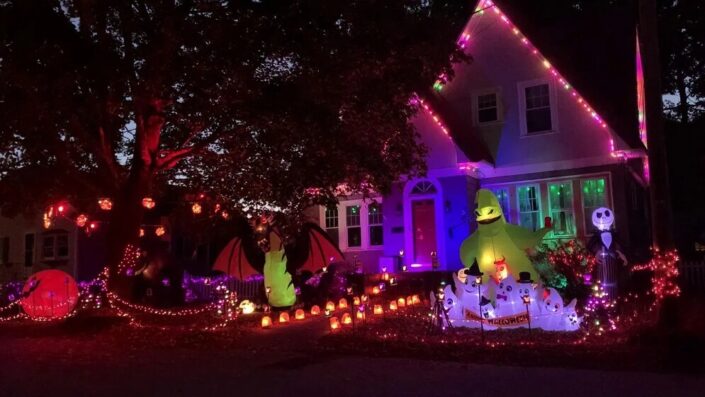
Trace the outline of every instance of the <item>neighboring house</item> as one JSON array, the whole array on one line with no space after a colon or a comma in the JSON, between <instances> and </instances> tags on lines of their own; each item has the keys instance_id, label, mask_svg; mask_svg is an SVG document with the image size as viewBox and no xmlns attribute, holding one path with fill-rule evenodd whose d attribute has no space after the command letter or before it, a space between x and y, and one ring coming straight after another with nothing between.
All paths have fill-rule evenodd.
<instances>
[{"instance_id":1,"label":"neighboring house","mask_svg":"<svg viewBox=\"0 0 705 397\"><path fill-rule=\"evenodd\" d=\"M339 243L349 260L361 261L366 272L377 272L382 267L393 268L403 263L411 270L450 269L460 268L459 245L474 229L474 192L479 188L491 189L498 197L508 221L531 229L543 227L545 217L552 217L555 228L548 238L576 238L584 240L592 233L591 212L602 205L615 209L617 230L622 242L634 252L649 249L648 170L644 168L646 127L643 121L643 79L637 43L637 25L631 5L578 20L560 20L560 26L535 26L516 8L506 8L481 0L458 40L473 57L472 63L455 65L455 78L446 85L441 77L430 94L420 94L422 109L413 121L428 149L428 177L398 182L391 193L370 203L354 197L343 197L336 208L320 208L316 219ZM612 27L606 32L592 30L600 25Z\"/></svg>"},{"instance_id":2,"label":"neighboring house","mask_svg":"<svg viewBox=\"0 0 705 397\"><path fill-rule=\"evenodd\" d=\"M73 223L68 221L62 221L48 229L42 228L42 221L40 217L30 219L20 216L13 218L0 217L0 282L25 279L34 272L48 268L57 268L77 277L78 265L77 247L79 238L77 229Z\"/></svg>"}]
</instances>

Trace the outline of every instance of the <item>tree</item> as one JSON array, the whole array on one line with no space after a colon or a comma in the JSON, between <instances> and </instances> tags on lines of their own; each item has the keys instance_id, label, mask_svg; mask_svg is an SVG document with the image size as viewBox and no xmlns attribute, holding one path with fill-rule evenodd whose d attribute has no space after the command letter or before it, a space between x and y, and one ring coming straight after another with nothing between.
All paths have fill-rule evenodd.
<instances>
[{"instance_id":1,"label":"tree","mask_svg":"<svg viewBox=\"0 0 705 397\"><path fill-rule=\"evenodd\" d=\"M119 0L0 2L0 201L4 214L29 213L57 199L69 199L74 205L90 209L99 195L115 198L108 230L108 263L114 271L126 245L137 240L142 211L141 200L172 185L188 189L206 189L225 204L248 211L256 204L279 208L292 218L308 205L333 202L341 182L354 192L385 191L402 175L423 172L423 149L409 120L417 109L408 101L413 92L423 92L441 72L452 76L451 62L468 59L453 42L471 11L467 2L406 0L312 1L267 1L157 0L129 2Z\"/></svg>"},{"instance_id":2,"label":"tree","mask_svg":"<svg viewBox=\"0 0 705 397\"><path fill-rule=\"evenodd\" d=\"M675 99L666 99L665 116L686 124L705 114L705 19L701 16L705 14L705 3L697 0L661 0L659 4L659 42L661 50L661 58L664 94L675 95Z\"/></svg>"}]
</instances>

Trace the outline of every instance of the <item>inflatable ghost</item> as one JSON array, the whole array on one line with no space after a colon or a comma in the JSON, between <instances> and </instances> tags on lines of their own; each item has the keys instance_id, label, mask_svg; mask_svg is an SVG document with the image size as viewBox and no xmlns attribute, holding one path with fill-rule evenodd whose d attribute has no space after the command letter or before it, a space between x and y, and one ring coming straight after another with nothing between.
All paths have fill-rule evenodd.
<instances>
[{"instance_id":1,"label":"inflatable ghost","mask_svg":"<svg viewBox=\"0 0 705 397\"><path fill-rule=\"evenodd\" d=\"M516 278L521 271L528 272L533 279L537 279L538 275L527 255L526 250L536 247L547 233L551 230L549 217L546 227L537 231L532 231L515 225L507 224L504 215L497 199L491 191L484 189L478 189L476 196L476 207L475 214L478 225L478 229L463 242L460 248L460 259L467 268L476 260L480 269L485 275L486 279L496 274L495 263L503 259L508 266L508 272Z\"/></svg>"},{"instance_id":2,"label":"inflatable ghost","mask_svg":"<svg viewBox=\"0 0 705 397\"><path fill-rule=\"evenodd\" d=\"M512 316L526 311L525 304L524 304L519 291L519 286L512 275L509 275L503 280L498 281L495 290L495 311L498 317Z\"/></svg>"},{"instance_id":3,"label":"inflatable ghost","mask_svg":"<svg viewBox=\"0 0 705 397\"><path fill-rule=\"evenodd\" d=\"M559 293L554 288L548 288L544 290L544 297L540 305L540 314L531 317L534 322L536 327L551 331L563 330L563 312L564 314L563 300Z\"/></svg>"},{"instance_id":4,"label":"inflatable ghost","mask_svg":"<svg viewBox=\"0 0 705 397\"><path fill-rule=\"evenodd\" d=\"M582 321L582 318L578 316L575 308L577 300L573 299L568 305L564 307L563 312L563 322L561 325L561 329L557 330L571 331L575 331L579 329Z\"/></svg>"}]
</instances>

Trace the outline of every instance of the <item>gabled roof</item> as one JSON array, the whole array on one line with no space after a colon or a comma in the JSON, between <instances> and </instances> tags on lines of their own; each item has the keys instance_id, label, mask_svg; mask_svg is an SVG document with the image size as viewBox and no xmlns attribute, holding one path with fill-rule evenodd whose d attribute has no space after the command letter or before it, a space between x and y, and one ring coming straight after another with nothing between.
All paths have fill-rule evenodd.
<instances>
[{"instance_id":1,"label":"gabled roof","mask_svg":"<svg viewBox=\"0 0 705 397\"><path fill-rule=\"evenodd\" d=\"M534 2L520 2L479 0L475 9L481 12L494 14L512 29L519 40L528 46L533 46L537 59L527 59L527 62L542 62L548 71L565 89L570 91L577 103L584 108L606 133L618 135L630 148L643 148L639 139L637 114L635 49L636 14L631 0L626 0L617 5L603 8L596 12L578 12L568 15L562 12L559 16L537 8ZM440 118L445 133L450 135L472 162L484 161L493 162L490 152L482 139L474 133L468 133L449 106L444 105L443 96L430 94L425 96L427 102ZM460 35L459 44L466 40L465 30ZM440 87L438 81L433 88ZM611 146L612 155L616 154Z\"/></svg>"}]
</instances>

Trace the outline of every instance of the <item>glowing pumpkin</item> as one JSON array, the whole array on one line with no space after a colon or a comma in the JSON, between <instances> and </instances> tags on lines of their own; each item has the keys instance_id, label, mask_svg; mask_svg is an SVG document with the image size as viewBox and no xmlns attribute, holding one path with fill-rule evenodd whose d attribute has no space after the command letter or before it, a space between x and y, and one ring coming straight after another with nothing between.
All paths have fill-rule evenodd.
<instances>
[{"instance_id":1,"label":"glowing pumpkin","mask_svg":"<svg viewBox=\"0 0 705 397\"><path fill-rule=\"evenodd\" d=\"M295 312L295 319L298 320L302 320L305 318L305 314L303 309L297 309Z\"/></svg>"},{"instance_id":2,"label":"glowing pumpkin","mask_svg":"<svg viewBox=\"0 0 705 397\"><path fill-rule=\"evenodd\" d=\"M356 297L353 298L353 305L358 306L360 305L360 298L356 296Z\"/></svg>"},{"instance_id":3,"label":"glowing pumpkin","mask_svg":"<svg viewBox=\"0 0 705 397\"><path fill-rule=\"evenodd\" d=\"M397 302L395 301L391 301L389 305L389 309L392 311L396 311L398 308Z\"/></svg>"},{"instance_id":4,"label":"glowing pumpkin","mask_svg":"<svg viewBox=\"0 0 705 397\"><path fill-rule=\"evenodd\" d=\"M317 316L315 315L320 315L320 307L317 305L313 305L315 306L312 306L310 311L311 315Z\"/></svg>"},{"instance_id":5,"label":"glowing pumpkin","mask_svg":"<svg viewBox=\"0 0 705 397\"><path fill-rule=\"evenodd\" d=\"M263 328L270 328L272 325L272 321L271 317L267 316L263 316L261 322L262 329Z\"/></svg>"},{"instance_id":6,"label":"glowing pumpkin","mask_svg":"<svg viewBox=\"0 0 705 397\"><path fill-rule=\"evenodd\" d=\"M349 312L348 314L347 312L342 315L342 324L344 325L348 325L352 324L352 317Z\"/></svg>"},{"instance_id":7,"label":"glowing pumpkin","mask_svg":"<svg viewBox=\"0 0 705 397\"><path fill-rule=\"evenodd\" d=\"M346 300L345 298L341 298L339 301L338 306L339 309L347 309L348 305Z\"/></svg>"},{"instance_id":8,"label":"glowing pumpkin","mask_svg":"<svg viewBox=\"0 0 705 397\"><path fill-rule=\"evenodd\" d=\"M329 300L326 304L326 310L331 312L335 310L336 307L334 302L330 301Z\"/></svg>"},{"instance_id":9,"label":"glowing pumpkin","mask_svg":"<svg viewBox=\"0 0 705 397\"><path fill-rule=\"evenodd\" d=\"M340 324L338 318L336 317L331 317L329 321L330 321L330 327L332 331L334 331L340 328Z\"/></svg>"},{"instance_id":10,"label":"glowing pumpkin","mask_svg":"<svg viewBox=\"0 0 705 397\"><path fill-rule=\"evenodd\" d=\"M29 316L36 319L59 319L68 315L73 311L78 301L78 288L74 279L68 274L59 270L52 269L38 272L32 275L25 284L22 291L22 299L20 304L25 313Z\"/></svg>"},{"instance_id":11,"label":"glowing pumpkin","mask_svg":"<svg viewBox=\"0 0 705 397\"><path fill-rule=\"evenodd\" d=\"M286 323L290 321L290 318L288 313L286 312L281 312L279 316L279 322L282 323Z\"/></svg>"},{"instance_id":12,"label":"glowing pumpkin","mask_svg":"<svg viewBox=\"0 0 705 397\"><path fill-rule=\"evenodd\" d=\"M419 295L413 295L412 297L412 301L414 305L420 304L421 303Z\"/></svg>"},{"instance_id":13,"label":"glowing pumpkin","mask_svg":"<svg viewBox=\"0 0 705 397\"><path fill-rule=\"evenodd\" d=\"M400 297L399 299L398 297L397 303L399 308L402 308L406 306L405 301L406 300L402 297Z\"/></svg>"},{"instance_id":14,"label":"glowing pumpkin","mask_svg":"<svg viewBox=\"0 0 705 397\"><path fill-rule=\"evenodd\" d=\"M383 314L383 310L382 305L374 305L373 313L376 315L380 315Z\"/></svg>"}]
</instances>

